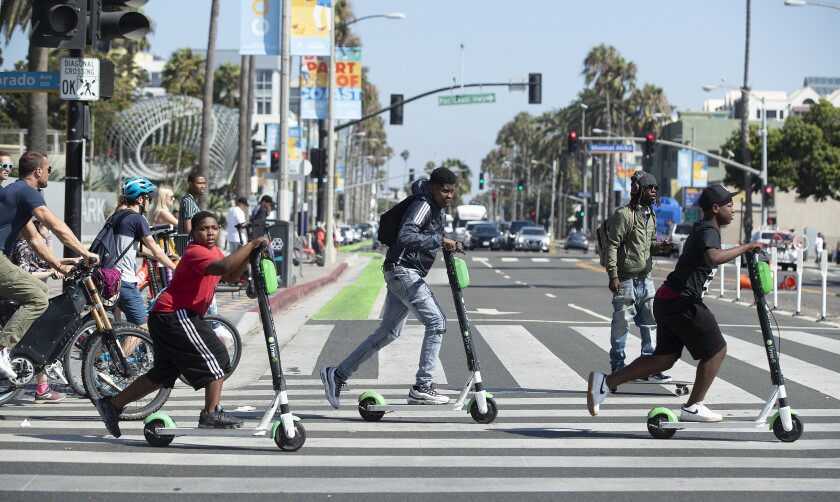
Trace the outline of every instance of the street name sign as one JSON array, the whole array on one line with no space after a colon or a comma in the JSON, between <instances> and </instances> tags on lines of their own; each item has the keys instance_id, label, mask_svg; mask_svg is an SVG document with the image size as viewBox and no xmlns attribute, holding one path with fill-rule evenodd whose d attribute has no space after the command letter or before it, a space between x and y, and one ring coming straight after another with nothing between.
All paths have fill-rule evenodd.
<instances>
[{"instance_id":1,"label":"street name sign","mask_svg":"<svg viewBox=\"0 0 840 502\"><path fill-rule=\"evenodd\" d=\"M480 94L468 94L462 95L438 96L439 106L470 104L479 104L494 103L496 102L495 93L484 93Z\"/></svg>"},{"instance_id":2,"label":"street name sign","mask_svg":"<svg viewBox=\"0 0 840 502\"><path fill-rule=\"evenodd\" d=\"M594 154L611 153L630 153L634 152L634 145L630 144L588 144L588 151Z\"/></svg>"},{"instance_id":3,"label":"street name sign","mask_svg":"<svg viewBox=\"0 0 840 502\"><path fill-rule=\"evenodd\" d=\"M60 84L59 97L63 100L86 101L95 101L99 99L100 91L100 61L96 58L60 58Z\"/></svg>"},{"instance_id":4,"label":"street name sign","mask_svg":"<svg viewBox=\"0 0 840 502\"><path fill-rule=\"evenodd\" d=\"M591 197L593 193L589 192L579 192L578 191L577 196L583 198Z\"/></svg>"},{"instance_id":5,"label":"street name sign","mask_svg":"<svg viewBox=\"0 0 840 502\"><path fill-rule=\"evenodd\" d=\"M59 72L0 72L0 92L7 93L38 92L59 92Z\"/></svg>"}]
</instances>

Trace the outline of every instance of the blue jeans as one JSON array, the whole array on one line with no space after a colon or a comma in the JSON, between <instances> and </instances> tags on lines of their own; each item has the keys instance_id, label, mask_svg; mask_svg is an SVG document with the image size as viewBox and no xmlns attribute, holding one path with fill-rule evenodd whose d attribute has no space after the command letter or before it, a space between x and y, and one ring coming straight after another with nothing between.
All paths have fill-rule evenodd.
<instances>
[{"instance_id":1,"label":"blue jeans","mask_svg":"<svg viewBox=\"0 0 840 502\"><path fill-rule=\"evenodd\" d=\"M118 305L124 316L126 321L132 324L139 325L143 325L147 324L147 319L144 301L138 289L137 284L123 281L120 288L120 295L118 301Z\"/></svg>"},{"instance_id":2,"label":"blue jeans","mask_svg":"<svg viewBox=\"0 0 840 502\"><path fill-rule=\"evenodd\" d=\"M446 330L446 317L424 280L415 270L396 266L394 270L384 272L387 290L383 311L383 317L379 327L350 354L337 368L336 373L339 378L346 381L362 364L382 348L388 345L399 337L410 312L425 325L425 330L416 378L416 384L421 387L431 386L443 335Z\"/></svg>"},{"instance_id":3,"label":"blue jeans","mask_svg":"<svg viewBox=\"0 0 840 502\"><path fill-rule=\"evenodd\" d=\"M656 323L652 312L655 293L653 281L647 276L635 278L620 278L620 291L612 298L613 314L611 324L611 339L610 362L612 370L619 369L624 366L625 356L624 351L629 330L629 324L632 319L639 328L642 341L641 350L641 355L651 355L654 350L653 338L656 332Z\"/></svg>"}]
</instances>

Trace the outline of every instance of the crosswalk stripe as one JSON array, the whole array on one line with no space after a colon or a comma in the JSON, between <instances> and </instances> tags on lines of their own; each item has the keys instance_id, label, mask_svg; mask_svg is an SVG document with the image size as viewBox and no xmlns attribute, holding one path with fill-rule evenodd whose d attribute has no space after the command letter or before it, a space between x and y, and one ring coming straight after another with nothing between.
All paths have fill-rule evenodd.
<instances>
[{"instance_id":1,"label":"crosswalk stripe","mask_svg":"<svg viewBox=\"0 0 840 502\"><path fill-rule=\"evenodd\" d=\"M475 325L477 330L519 385L524 388L559 389L575 390L585 388L587 382L523 327L518 325Z\"/></svg>"},{"instance_id":2,"label":"crosswalk stripe","mask_svg":"<svg viewBox=\"0 0 840 502\"><path fill-rule=\"evenodd\" d=\"M779 343L782 344L787 340L804 344L819 350L834 354L840 354L840 339L812 334L807 332L795 330L789 330L781 329L782 339Z\"/></svg>"},{"instance_id":3,"label":"crosswalk stripe","mask_svg":"<svg viewBox=\"0 0 840 502\"><path fill-rule=\"evenodd\" d=\"M785 354L781 354L779 359L782 371L786 380L796 382L830 396L836 399L840 399L840 373L826 369ZM768 362L764 351L761 346L728 335L724 335L727 345L727 357L731 357L761 369L768 370Z\"/></svg>"},{"instance_id":4,"label":"crosswalk stripe","mask_svg":"<svg viewBox=\"0 0 840 502\"><path fill-rule=\"evenodd\" d=\"M732 467L732 457L703 457L703 463L698 465L697 457L664 457L646 456L632 457L610 456L538 456L530 457L517 455L483 456L478 463L475 456L424 456L384 455L380 456L360 455L335 456L329 455L285 455L276 453L245 455L168 452L165 450L153 453L116 451L107 454L107 458L84 451L50 451L50 462L70 464L91 464L162 465L227 466L234 464L240 467L321 467L328 464L333 467L470 468L609 468L613 466L656 465L666 465L670 468L728 469ZM816 469L840 469L840 458L812 458L798 458L784 465L785 469L805 470ZM745 458L740 469L746 470L779 468L779 459L751 456ZM0 450L0 462L16 463L32 454L30 450Z\"/></svg>"},{"instance_id":5,"label":"crosswalk stripe","mask_svg":"<svg viewBox=\"0 0 840 502\"><path fill-rule=\"evenodd\" d=\"M714 381L704 401L708 404L726 404L735 402L748 403L762 403L764 399L754 395L718 377ZM611 327L581 327L573 326L572 328L603 350L605 354L603 361L606 363L609 359ZM666 372L676 380L693 382L696 375L696 368L682 360L678 360L672 369ZM632 329L627 338L627 343L625 349L628 364L641 353L641 340Z\"/></svg>"},{"instance_id":6,"label":"crosswalk stripe","mask_svg":"<svg viewBox=\"0 0 840 502\"><path fill-rule=\"evenodd\" d=\"M574 478L568 477L472 477L446 478L446 483L411 483L407 477L378 478L342 477L321 478L301 477L285 477L279 481L277 477L248 477L246 482L236 477L143 477L143 493L214 494L229 493L234 486L237 493L414 493L419 494L474 493L478 486L483 493L544 492L556 493L569 492L591 493L596 492L616 492L621 494L650 491L657 492L684 492L693 494L712 492L839 492L840 484L835 479L791 478L778 479L735 477L730 478L714 477L657 477L654 483L649 477L598 477L595 488L591 477ZM0 490L20 492L29 490L43 492L109 493L136 480L133 476L113 476L49 475L49 483L33 484L33 474L14 474L0 478Z\"/></svg>"},{"instance_id":7,"label":"crosswalk stripe","mask_svg":"<svg viewBox=\"0 0 840 502\"><path fill-rule=\"evenodd\" d=\"M417 370L424 336L425 326L406 325L397 339L382 350L377 353L379 363L377 384L387 383L392 384L398 382L411 382ZM433 380L435 384L444 385L448 383L443 366L438 358L436 371Z\"/></svg>"},{"instance_id":8,"label":"crosswalk stripe","mask_svg":"<svg viewBox=\"0 0 840 502\"><path fill-rule=\"evenodd\" d=\"M290 375L311 375L315 370L319 354L321 353L335 325L312 324L305 327L305 333L301 333L293 338L281 351L281 355L284 373Z\"/></svg>"}]
</instances>

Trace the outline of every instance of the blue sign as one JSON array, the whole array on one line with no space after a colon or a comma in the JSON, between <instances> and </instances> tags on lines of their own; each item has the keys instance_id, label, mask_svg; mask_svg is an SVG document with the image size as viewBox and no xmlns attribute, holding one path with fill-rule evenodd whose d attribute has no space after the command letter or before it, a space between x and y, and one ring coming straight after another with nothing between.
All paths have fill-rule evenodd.
<instances>
[{"instance_id":1,"label":"blue sign","mask_svg":"<svg viewBox=\"0 0 840 502\"><path fill-rule=\"evenodd\" d=\"M578 197L583 198L591 197L593 193L589 192L578 192L577 195Z\"/></svg>"},{"instance_id":2,"label":"blue sign","mask_svg":"<svg viewBox=\"0 0 840 502\"><path fill-rule=\"evenodd\" d=\"M0 92L58 92L60 81L58 72L0 72Z\"/></svg>"},{"instance_id":3,"label":"blue sign","mask_svg":"<svg viewBox=\"0 0 840 502\"><path fill-rule=\"evenodd\" d=\"M588 151L592 153L623 153L625 152L630 153L634 152L634 144L588 144Z\"/></svg>"},{"instance_id":4,"label":"blue sign","mask_svg":"<svg viewBox=\"0 0 840 502\"><path fill-rule=\"evenodd\" d=\"M242 8L240 12L240 55L280 55L280 47L281 15L282 9L281 0L261 0L252 2L242 2Z\"/></svg>"}]
</instances>

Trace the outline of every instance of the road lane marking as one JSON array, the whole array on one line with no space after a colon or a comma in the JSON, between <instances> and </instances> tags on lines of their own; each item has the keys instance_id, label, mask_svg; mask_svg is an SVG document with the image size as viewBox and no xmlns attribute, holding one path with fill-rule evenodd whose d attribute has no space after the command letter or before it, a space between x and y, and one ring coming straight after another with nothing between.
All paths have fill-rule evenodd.
<instances>
[{"instance_id":1,"label":"road lane marking","mask_svg":"<svg viewBox=\"0 0 840 502\"><path fill-rule=\"evenodd\" d=\"M545 293L545 297L546 296L550 298L556 298L556 295L554 295L550 293Z\"/></svg>"},{"instance_id":2,"label":"road lane marking","mask_svg":"<svg viewBox=\"0 0 840 502\"><path fill-rule=\"evenodd\" d=\"M612 321L611 317L607 317L588 309L570 303L567 305L571 308L584 312L604 321Z\"/></svg>"}]
</instances>

